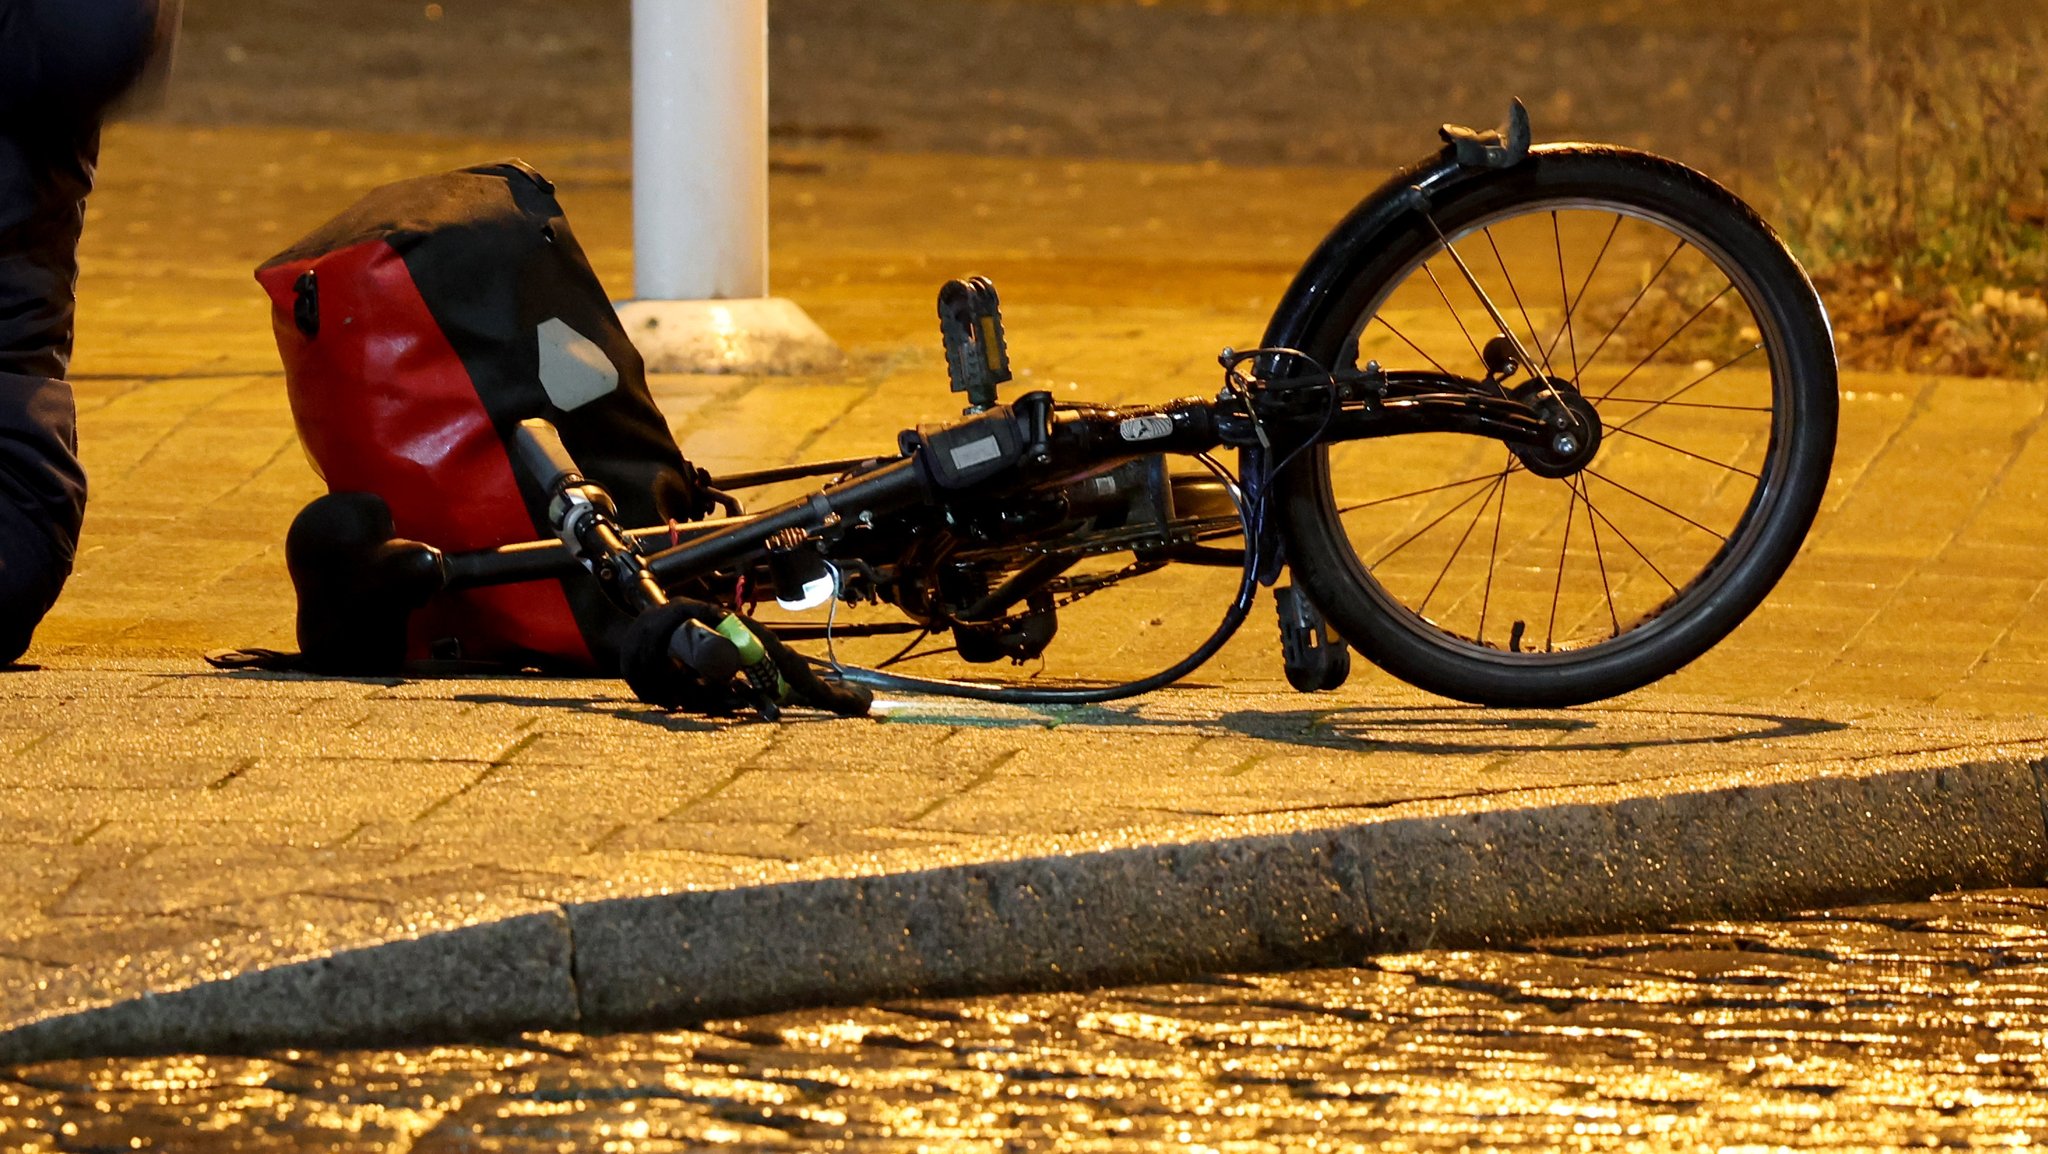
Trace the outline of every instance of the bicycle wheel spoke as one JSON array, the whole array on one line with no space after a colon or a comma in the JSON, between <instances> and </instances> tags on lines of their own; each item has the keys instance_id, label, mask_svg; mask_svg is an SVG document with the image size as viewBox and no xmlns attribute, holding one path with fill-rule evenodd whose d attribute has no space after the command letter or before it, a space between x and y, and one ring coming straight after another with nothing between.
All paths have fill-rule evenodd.
<instances>
[{"instance_id":1,"label":"bicycle wheel spoke","mask_svg":"<svg viewBox=\"0 0 2048 1154\"><path fill-rule=\"evenodd\" d=\"M1674 401L1669 399L1653 400L1646 398L1618 397L1608 397L1602 401L1607 404L1631 404L1655 407L1665 407L1744 412L1770 413L1775 410L1770 406L1739 405Z\"/></svg>"},{"instance_id":2,"label":"bicycle wheel spoke","mask_svg":"<svg viewBox=\"0 0 2048 1154\"><path fill-rule=\"evenodd\" d=\"M1430 363L1439 372L1448 376L1455 375L1432 357L1417 344L1380 315L1376 314L1373 319L1385 327L1411 349Z\"/></svg>"},{"instance_id":3,"label":"bicycle wheel spoke","mask_svg":"<svg viewBox=\"0 0 2048 1154\"><path fill-rule=\"evenodd\" d=\"M1614 601L1612 587L1604 560L1604 551L1587 484L1583 477L1573 478L1573 483L1588 509L1589 530L1592 536L1606 604L1609 611L1612 628L1610 638L1619 636L1621 631Z\"/></svg>"},{"instance_id":4,"label":"bicycle wheel spoke","mask_svg":"<svg viewBox=\"0 0 2048 1154\"><path fill-rule=\"evenodd\" d=\"M1730 283L1689 317L1614 384L1607 392L1616 391L1652 360L1733 289L1734 285ZM1595 398L1594 404L1605 397Z\"/></svg>"},{"instance_id":5,"label":"bicycle wheel spoke","mask_svg":"<svg viewBox=\"0 0 2048 1154\"><path fill-rule=\"evenodd\" d=\"M1491 500L1491 494L1488 499L1480 503L1444 565L1417 607L1417 614L1425 613L1428 604L1456 561L1485 512ZM1499 476L1498 483L1489 490L1489 494L1497 491L1505 481L1508 474L1504 470Z\"/></svg>"},{"instance_id":6,"label":"bicycle wheel spoke","mask_svg":"<svg viewBox=\"0 0 2048 1154\"><path fill-rule=\"evenodd\" d=\"M1663 572L1620 528L1617 524L1596 506L1589 502L1588 507L1590 512L1604 524L1662 581L1675 593L1679 592L1679 586L1668 578Z\"/></svg>"},{"instance_id":7,"label":"bicycle wheel spoke","mask_svg":"<svg viewBox=\"0 0 2048 1154\"><path fill-rule=\"evenodd\" d=\"M1484 357L1457 309L1449 300L1446 292L1426 261L1422 266L1422 270L1435 288L1437 293L1459 327L1476 359L1484 365Z\"/></svg>"},{"instance_id":8,"label":"bicycle wheel spoke","mask_svg":"<svg viewBox=\"0 0 2048 1154\"><path fill-rule=\"evenodd\" d=\"M1677 257L1689 245L1682 238L1673 250L1658 267L1588 356L1580 368L1581 377L1589 369L1614 336L1633 313L1643 299Z\"/></svg>"},{"instance_id":9,"label":"bicycle wheel spoke","mask_svg":"<svg viewBox=\"0 0 2048 1154\"><path fill-rule=\"evenodd\" d=\"M1617 213L1608 233L1577 293L1571 299L1565 310L1565 320L1558 333L1554 335L1545 356L1552 354L1558 342L1570 335L1574 365L1574 382L1578 380L1583 370L1578 362L1575 335L1572 321L1581 302L1623 221L1622 215ZM1560 277L1563 284L1561 244L1560 239ZM1553 211L1553 227L1557 227Z\"/></svg>"},{"instance_id":10,"label":"bicycle wheel spoke","mask_svg":"<svg viewBox=\"0 0 2048 1154\"><path fill-rule=\"evenodd\" d=\"M1489 472L1460 480L1383 498L1359 502L1339 508L1337 512L1340 516L1363 509L1393 502L1443 491L1496 478L1499 474Z\"/></svg>"},{"instance_id":11,"label":"bicycle wheel spoke","mask_svg":"<svg viewBox=\"0 0 2048 1154\"><path fill-rule=\"evenodd\" d=\"M1560 291L1560 303L1565 309L1564 329L1570 340L1569 350L1572 359L1573 379L1575 383L1579 376L1578 359L1575 336L1571 330L1571 296L1567 281L1557 209L1550 212ZM1554 339L1544 353L1547 364L1556 343ZM1617 216L1617 229L1620 220Z\"/></svg>"},{"instance_id":12,"label":"bicycle wheel spoke","mask_svg":"<svg viewBox=\"0 0 2048 1154\"><path fill-rule=\"evenodd\" d=\"M1540 337L1508 269L1503 256L1490 227L1482 229L1517 307L1528 330L1532 346L1542 360L1542 368L1546 377L1555 377L1547 353L1540 347Z\"/></svg>"},{"instance_id":13,"label":"bicycle wheel spoke","mask_svg":"<svg viewBox=\"0 0 2048 1154\"><path fill-rule=\"evenodd\" d=\"M1598 478L1627 494L1711 535L1725 543L1728 539L1725 535L1674 509L1645 495L1626 485L1602 474L1588 467L1585 472Z\"/></svg>"},{"instance_id":14,"label":"bicycle wheel spoke","mask_svg":"<svg viewBox=\"0 0 2048 1154\"><path fill-rule=\"evenodd\" d=\"M1625 429L1660 408L1670 405L1682 407L1722 408L1738 409L1744 407L1705 405L1695 403L1677 402L1677 398L1762 349L1764 345L1760 342L1704 374L1621 424L1616 428ZM1771 412L1770 407L1748 407L1755 411ZM1607 401L1610 397L1604 396L1593 403L1597 404Z\"/></svg>"},{"instance_id":15,"label":"bicycle wheel spoke","mask_svg":"<svg viewBox=\"0 0 2048 1154\"><path fill-rule=\"evenodd\" d=\"M1374 560L1368 568L1374 568L1385 562L1477 498L1487 496L1492 492L1493 486L1488 486L1468 495L1394 547ZM1493 480L1496 485L1501 483L1506 474L1495 475Z\"/></svg>"},{"instance_id":16,"label":"bicycle wheel spoke","mask_svg":"<svg viewBox=\"0 0 2048 1154\"><path fill-rule=\"evenodd\" d=\"M1510 467L1502 476L1499 500L1496 505L1496 517L1489 555L1486 581L1482 596L1482 607L1476 638L1477 642L1484 644L1484 630L1489 609L1494 576L1496 569L1509 479L1515 460L1510 452L1509 459Z\"/></svg>"},{"instance_id":17,"label":"bicycle wheel spoke","mask_svg":"<svg viewBox=\"0 0 2048 1154\"><path fill-rule=\"evenodd\" d=\"M1631 429L1617 427L1606 431L1607 435L1619 434L1636 438L1678 454L1714 465L1725 470L1761 480L1760 476L1755 472L1690 451L1646 435Z\"/></svg>"},{"instance_id":18,"label":"bicycle wheel spoke","mask_svg":"<svg viewBox=\"0 0 2048 1154\"><path fill-rule=\"evenodd\" d=\"M1564 533L1560 548L1558 565L1544 647L1546 652L1553 651L1558 607L1561 597L1562 584L1565 573L1569 545L1577 503L1577 486L1570 486L1568 490L1568 503Z\"/></svg>"}]
</instances>

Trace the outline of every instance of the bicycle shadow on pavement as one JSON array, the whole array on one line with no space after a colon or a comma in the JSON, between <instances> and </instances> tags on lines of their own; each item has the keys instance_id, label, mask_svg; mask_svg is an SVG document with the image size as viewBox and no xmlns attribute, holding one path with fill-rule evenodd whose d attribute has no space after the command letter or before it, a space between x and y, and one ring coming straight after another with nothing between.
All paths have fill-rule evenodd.
<instances>
[{"instance_id":1,"label":"bicycle shadow on pavement","mask_svg":"<svg viewBox=\"0 0 2048 1154\"><path fill-rule=\"evenodd\" d=\"M1576 712L1512 712L1448 705L1436 707L1366 707L1278 712L1246 710L1224 714L1218 724L1238 735L1308 747L1358 753L1382 752L1461 756L1526 753L1625 753L1648 749L1787 741L1848 730L1849 723L1829 719L1758 712L1711 710L1607 710Z\"/></svg>"},{"instance_id":2,"label":"bicycle shadow on pavement","mask_svg":"<svg viewBox=\"0 0 2048 1154\"><path fill-rule=\"evenodd\" d=\"M502 691L451 692L444 696L427 696L414 699L472 705L500 705L523 709L558 710L620 719L653 726L674 733L710 733L752 720L744 716L719 717L664 711L632 700L595 693L589 696L526 694ZM164 675L182 682L224 681L351 685L395 689L432 685L459 686L466 682L496 686L529 679L538 686L559 687L565 679L547 674L511 674L424 676L316 674L297 670L216 669L201 672Z\"/></svg>"},{"instance_id":3,"label":"bicycle shadow on pavement","mask_svg":"<svg viewBox=\"0 0 2048 1154\"><path fill-rule=\"evenodd\" d=\"M746 715L712 716L682 712L672 712L637 702L611 698L524 696L502 693L463 693L450 695L446 700L464 704L501 705L524 709L558 710L592 716L607 717L655 727L672 733L699 734L716 732L756 721L753 717Z\"/></svg>"},{"instance_id":4,"label":"bicycle shadow on pavement","mask_svg":"<svg viewBox=\"0 0 2048 1154\"><path fill-rule=\"evenodd\" d=\"M1626 753L1647 749L1782 742L1846 731L1850 723L1827 718L1745 710L1603 706L1553 711L1499 710L1452 704L1395 704L1273 709L1245 708L1214 710L1180 700L1170 691L1127 703L1073 706L989 705L943 697L882 698L877 700L873 723L999 729L1088 729L1236 737L1336 752L1462 756L1540 753ZM616 719L680 734L705 734L762 722L751 715L715 716L661 710L615 694L520 693L503 675L476 679L478 689L429 699L469 705L497 705ZM456 689L464 678L316 677L307 674L238 670L201 675L238 680L336 681L390 688L437 683ZM794 710L781 723L840 721L822 712ZM560 689L560 678L534 677L535 688Z\"/></svg>"},{"instance_id":5,"label":"bicycle shadow on pavement","mask_svg":"<svg viewBox=\"0 0 2048 1154\"><path fill-rule=\"evenodd\" d=\"M1464 756L1527 753L1625 753L1645 749L1790 741L1848 730L1850 723L1829 718L1713 708L1589 708L1550 711L1496 710L1460 705L1390 705L1279 709L1240 708L1210 712L1182 707L1168 694L1122 705L1056 706L988 706L939 698L878 702L878 719L887 723L1005 729L1081 728L1242 737L1281 744L1344 752Z\"/></svg>"}]
</instances>

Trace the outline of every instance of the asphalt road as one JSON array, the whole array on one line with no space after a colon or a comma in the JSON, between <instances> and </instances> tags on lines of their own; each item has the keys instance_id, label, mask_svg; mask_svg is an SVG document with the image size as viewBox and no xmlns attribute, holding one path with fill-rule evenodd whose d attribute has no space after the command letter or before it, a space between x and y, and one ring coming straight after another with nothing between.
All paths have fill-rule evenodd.
<instances>
[{"instance_id":1,"label":"asphalt road","mask_svg":"<svg viewBox=\"0 0 2048 1154\"><path fill-rule=\"evenodd\" d=\"M2048 890L1991 892L1661 933L1549 941L1520 949L1379 956L1358 967L1087 993L923 1001L708 1022L673 1032L605 1037L533 1036L502 1047L66 1062L0 1072L0 1146L30 1152L100 1150L658 1151L720 1145L864 1150L961 1149L1154 1150L1576 1148L1598 1149L2028 1147L2047 1134Z\"/></svg>"}]
</instances>

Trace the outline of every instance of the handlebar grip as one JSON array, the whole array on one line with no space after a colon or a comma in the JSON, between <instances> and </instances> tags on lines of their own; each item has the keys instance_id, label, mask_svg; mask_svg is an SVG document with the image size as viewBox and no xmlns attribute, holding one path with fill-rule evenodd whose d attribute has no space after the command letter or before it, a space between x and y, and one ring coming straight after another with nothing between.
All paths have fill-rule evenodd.
<instances>
[{"instance_id":1,"label":"handlebar grip","mask_svg":"<svg viewBox=\"0 0 2048 1154\"><path fill-rule=\"evenodd\" d=\"M580 482L582 476L555 427L545 419L535 418L521 421L513 433L514 458L519 468L540 484L544 492L553 495L566 486Z\"/></svg>"}]
</instances>

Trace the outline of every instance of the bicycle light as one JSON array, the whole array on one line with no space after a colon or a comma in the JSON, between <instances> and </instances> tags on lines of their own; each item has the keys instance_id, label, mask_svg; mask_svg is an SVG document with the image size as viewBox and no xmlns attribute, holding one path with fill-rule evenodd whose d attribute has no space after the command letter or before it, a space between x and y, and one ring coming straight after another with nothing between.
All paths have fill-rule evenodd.
<instances>
[{"instance_id":1,"label":"bicycle light","mask_svg":"<svg viewBox=\"0 0 2048 1154\"><path fill-rule=\"evenodd\" d=\"M767 561L778 605L788 611L804 611L825 603L834 595L836 585L829 566L814 542L800 529L792 528L772 536L767 543Z\"/></svg>"}]
</instances>

